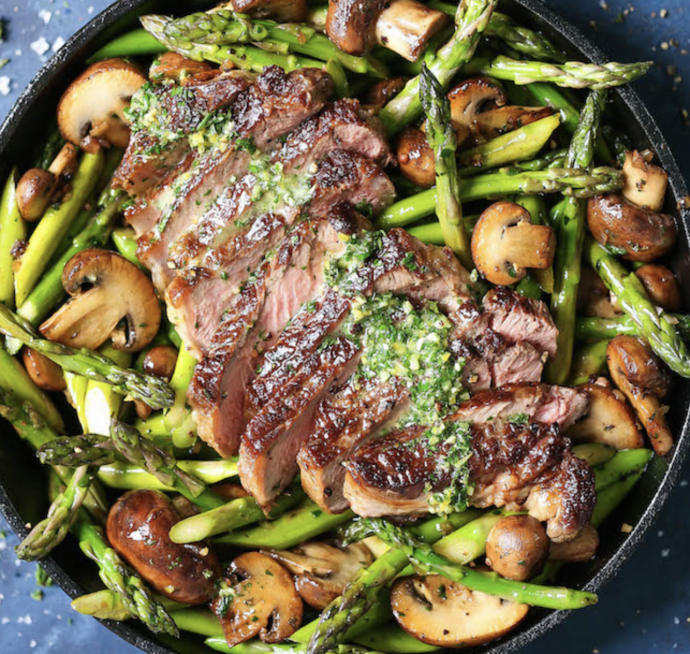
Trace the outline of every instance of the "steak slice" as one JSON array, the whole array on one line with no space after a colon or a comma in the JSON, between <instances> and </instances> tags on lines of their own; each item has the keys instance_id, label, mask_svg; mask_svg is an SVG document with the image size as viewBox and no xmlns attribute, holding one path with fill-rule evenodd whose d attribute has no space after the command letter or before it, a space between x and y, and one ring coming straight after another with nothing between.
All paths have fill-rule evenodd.
<instances>
[{"instance_id":1,"label":"steak slice","mask_svg":"<svg viewBox=\"0 0 690 654\"><path fill-rule=\"evenodd\" d=\"M270 221L270 229L262 229L266 219L258 219L259 228L255 229L254 222L246 234L240 234L209 254L207 268L191 268L185 275L172 280L167 292L171 321L176 324L186 343L201 352L207 351L211 339L234 293L257 265L257 257L273 249L280 240L288 234L290 226L303 215L316 219L328 213L335 204L367 202L378 211L394 199L394 187L380 167L371 161L353 153L337 151L327 156L314 179L313 200L305 210L289 207Z\"/></svg>"},{"instance_id":2,"label":"steak slice","mask_svg":"<svg viewBox=\"0 0 690 654\"><path fill-rule=\"evenodd\" d=\"M248 425L245 433L242 437L238 467L241 481L245 489L249 491L261 506L267 509L276 497L292 480L298 469L296 457L300 447L313 432L314 416L320 402L335 387L347 380L357 367L360 351L348 338L340 337L333 343L311 357L309 362L291 382L291 388L283 395L277 395Z\"/></svg>"},{"instance_id":3,"label":"steak slice","mask_svg":"<svg viewBox=\"0 0 690 654\"><path fill-rule=\"evenodd\" d=\"M195 160L186 171L172 180L142 210L155 217L155 227L138 238L137 257L151 272L157 288L162 292L175 274L167 265L168 246L192 226L207 203L212 203L221 194L228 183L245 173L251 160L251 142L262 152L270 150L276 138L288 133L304 120L321 109L332 90L332 82L328 75L317 69L299 69L288 74L276 67L268 67L248 90L239 95L231 107L236 138L225 145L213 148L210 153ZM147 223L153 221L151 215L146 216Z\"/></svg>"},{"instance_id":4,"label":"steak slice","mask_svg":"<svg viewBox=\"0 0 690 654\"><path fill-rule=\"evenodd\" d=\"M469 427L470 435L469 481L474 487L469 499L470 505L483 508L491 506L505 507L510 510L527 509L530 514L547 524L547 533L554 542L570 540L589 522L596 498L593 474L586 462L572 454L570 440L561 434L559 426L535 422L525 425L500 420L487 423L474 423ZM432 452L423 436L423 428L414 427L361 447L348 464L344 492L355 512L364 516L399 515L414 515L428 511L427 491L437 492L449 485L452 472L448 467L438 464L448 446L444 443Z\"/></svg>"},{"instance_id":5,"label":"steak slice","mask_svg":"<svg viewBox=\"0 0 690 654\"><path fill-rule=\"evenodd\" d=\"M210 77L207 73L192 77L182 86L157 85L149 83L140 89L131 100L129 115L133 118L131 137L121 163L114 176L113 188L125 190L131 197L138 197L163 180L192 149L188 137L209 121L210 115L231 105L238 95L249 87L254 76L243 71L231 71Z\"/></svg>"}]
</instances>

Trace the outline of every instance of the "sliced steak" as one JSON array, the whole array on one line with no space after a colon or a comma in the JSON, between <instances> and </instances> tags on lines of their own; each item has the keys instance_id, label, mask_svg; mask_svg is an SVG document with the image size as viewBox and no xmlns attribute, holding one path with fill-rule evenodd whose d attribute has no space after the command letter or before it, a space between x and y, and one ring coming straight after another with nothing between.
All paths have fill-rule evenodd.
<instances>
[{"instance_id":1,"label":"sliced steak","mask_svg":"<svg viewBox=\"0 0 690 654\"><path fill-rule=\"evenodd\" d=\"M526 509L539 520L546 521L548 536L555 541L571 540L588 523L595 504L594 476L586 463L572 454L570 441L562 435L558 426L534 422L527 425L500 421L470 425L469 480L474 489L469 498L470 505L478 507L504 506L510 510ZM348 464L344 493L356 514L367 516L396 515L415 515L428 511L427 490L434 492L442 490L450 483L451 470L439 463L447 446L445 442L432 452L423 436L423 428L411 428L360 448Z\"/></svg>"},{"instance_id":2,"label":"sliced steak","mask_svg":"<svg viewBox=\"0 0 690 654\"><path fill-rule=\"evenodd\" d=\"M190 78L183 86L176 86L147 84L134 95L130 107L130 115L133 119L131 138L121 163L114 176L113 187L123 189L133 197L138 197L157 184L176 167L191 150L189 136L214 117L209 115L217 111L221 118L222 110L231 105L238 95L249 87L254 76L243 71L231 71L210 77L207 73Z\"/></svg>"},{"instance_id":3,"label":"sliced steak","mask_svg":"<svg viewBox=\"0 0 690 654\"><path fill-rule=\"evenodd\" d=\"M185 172L178 176L158 192L142 209L149 224L155 217L155 227L139 238L137 254L140 260L152 273L154 282L159 290L163 291L175 274L166 263L169 245L190 228L208 203L214 202L230 181L245 173L251 160L251 150L254 146L263 152L270 150L278 137L288 133L304 120L321 109L332 89L332 82L328 75L317 69L300 69L287 74L276 66L265 70L248 90L238 95L232 106L235 135L225 146L212 148L211 152L196 159Z\"/></svg>"}]
</instances>

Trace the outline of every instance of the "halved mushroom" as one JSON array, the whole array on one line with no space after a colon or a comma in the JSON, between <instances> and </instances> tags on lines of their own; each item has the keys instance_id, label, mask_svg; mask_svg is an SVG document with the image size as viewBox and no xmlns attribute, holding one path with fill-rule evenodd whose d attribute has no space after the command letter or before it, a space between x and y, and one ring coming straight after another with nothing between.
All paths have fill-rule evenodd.
<instances>
[{"instance_id":1,"label":"halved mushroom","mask_svg":"<svg viewBox=\"0 0 690 654\"><path fill-rule=\"evenodd\" d=\"M585 417L576 422L568 431L568 436L578 442L601 443L612 446L620 450L625 449L640 448L644 446L644 441L634 414L619 391L613 390L604 383L588 383L577 387L588 393L588 411Z\"/></svg>"},{"instance_id":2,"label":"halved mushroom","mask_svg":"<svg viewBox=\"0 0 690 654\"><path fill-rule=\"evenodd\" d=\"M232 0L229 3L236 12L247 14L255 18L268 18L280 22L302 22L306 17L308 9L307 0Z\"/></svg>"},{"instance_id":3,"label":"halved mushroom","mask_svg":"<svg viewBox=\"0 0 690 654\"><path fill-rule=\"evenodd\" d=\"M406 127L401 133L398 138L396 153L401 172L413 183L425 188L429 188L435 185L435 158L434 153L428 142L425 134L419 129L415 127Z\"/></svg>"},{"instance_id":4,"label":"halved mushroom","mask_svg":"<svg viewBox=\"0 0 690 654\"><path fill-rule=\"evenodd\" d=\"M284 640L297 630L302 620L303 608L302 602L296 591L289 573L278 563L264 554L256 552L247 552L237 557L229 566L225 586L211 604L211 608L220 620L228 646L233 647L258 635L263 642L274 643Z\"/></svg>"},{"instance_id":5,"label":"halved mushroom","mask_svg":"<svg viewBox=\"0 0 690 654\"><path fill-rule=\"evenodd\" d=\"M549 550L549 560L567 562L586 562L592 559L595 555L598 549L600 542L599 536L595 527L590 523L583 528L574 539L566 542L551 542Z\"/></svg>"},{"instance_id":6,"label":"halved mushroom","mask_svg":"<svg viewBox=\"0 0 690 654\"><path fill-rule=\"evenodd\" d=\"M178 83L187 78L203 72L207 72L212 70L210 66L205 62L196 61L185 57L175 52L166 52L155 59L149 70L149 79L156 83Z\"/></svg>"},{"instance_id":7,"label":"halved mushroom","mask_svg":"<svg viewBox=\"0 0 690 654\"><path fill-rule=\"evenodd\" d=\"M51 202L54 202L61 183L70 177L77 167L77 149L70 143L65 144L47 170L39 168L33 168L26 171L17 184L16 195L18 209L23 219L31 223L40 219Z\"/></svg>"},{"instance_id":8,"label":"halved mushroom","mask_svg":"<svg viewBox=\"0 0 690 654\"><path fill-rule=\"evenodd\" d=\"M630 402L649 437L656 453L662 456L668 453L673 445L673 437L665 418L668 407L661 404L661 400L669 390L669 377L652 351L648 344L635 337L618 335L607 345L607 361L612 380Z\"/></svg>"},{"instance_id":9,"label":"halved mushroom","mask_svg":"<svg viewBox=\"0 0 690 654\"><path fill-rule=\"evenodd\" d=\"M651 300L657 305L668 311L680 311L682 304L681 294L679 286L674 274L670 269L660 264L645 264L636 270L635 273L640 280Z\"/></svg>"},{"instance_id":10,"label":"halved mushroom","mask_svg":"<svg viewBox=\"0 0 690 654\"><path fill-rule=\"evenodd\" d=\"M358 56L367 54L378 44L394 51L410 61L416 61L422 53L431 38L449 23L449 17L443 12L430 8L415 0L330 0L326 24L326 31L330 39L343 51Z\"/></svg>"},{"instance_id":11,"label":"halved mushroom","mask_svg":"<svg viewBox=\"0 0 690 654\"><path fill-rule=\"evenodd\" d=\"M28 347L23 349L22 355L25 368L30 378L39 388L49 391L60 391L64 390L66 385L62 369L55 363L40 353Z\"/></svg>"},{"instance_id":12,"label":"halved mushroom","mask_svg":"<svg viewBox=\"0 0 690 654\"><path fill-rule=\"evenodd\" d=\"M624 185L621 192L626 199L638 206L646 208L653 212L659 212L663 207L669 175L661 168L650 163L637 151L626 152L623 168L624 178Z\"/></svg>"},{"instance_id":13,"label":"halved mushroom","mask_svg":"<svg viewBox=\"0 0 690 654\"><path fill-rule=\"evenodd\" d=\"M590 198L587 204L587 223L592 234L599 243L614 249L626 260L648 262L668 254L675 244L677 235L674 218L670 215L657 213L649 209L638 206L628 201L619 193L611 193Z\"/></svg>"},{"instance_id":14,"label":"halved mushroom","mask_svg":"<svg viewBox=\"0 0 690 654\"><path fill-rule=\"evenodd\" d=\"M525 581L537 575L541 570L548 556L549 540L544 527L538 520L528 515L513 515L502 518L493 527L488 534L486 542L486 563L496 572L506 578L519 581Z\"/></svg>"},{"instance_id":15,"label":"halved mushroom","mask_svg":"<svg viewBox=\"0 0 690 654\"><path fill-rule=\"evenodd\" d=\"M71 299L41 325L40 331L47 338L73 347L95 349L111 338L116 349L139 351L149 344L159 329L161 318L161 307L152 284L148 277L133 264L111 250L87 249L73 256L63 269L62 282Z\"/></svg>"},{"instance_id":16,"label":"halved mushroom","mask_svg":"<svg viewBox=\"0 0 690 654\"><path fill-rule=\"evenodd\" d=\"M483 212L473 231L471 243L472 258L477 269L489 282L499 285L509 285L519 282L526 274L528 268L545 269L552 265L555 249L555 236L552 228L546 225L532 225L530 213L519 205L509 202L497 202Z\"/></svg>"},{"instance_id":17,"label":"halved mushroom","mask_svg":"<svg viewBox=\"0 0 690 654\"><path fill-rule=\"evenodd\" d=\"M309 541L290 550L266 552L285 566L296 578L295 582L298 593L306 603L315 608L321 610L342 593L346 584L350 582L358 571L367 566L373 561L373 556L367 547L361 543L354 543L343 548L321 541Z\"/></svg>"},{"instance_id":18,"label":"halved mushroom","mask_svg":"<svg viewBox=\"0 0 690 654\"><path fill-rule=\"evenodd\" d=\"M527 614L529 607L525 604L519 604L469 589L438 575L421 576L416 575L397 579L391 590L391 605L395 618L403 629L422 642L442 647L473 646L484 644L505 635L519 624Z\"/></svg>"},{"instance_id":19,"label":"halved mushroom","mask_svg":"<svg viewBox=\"0 0 690 654\"><path fill-rule=\"evenodd\" d=\"M383 107L386 104L402 91L406 83L405 78L401 77L394 77L384 80L382 80L374 84L368 91L365 98L364 104L367 109L376 115Z\"/></svg>"},{"instance_id":20,"label":"halved mushroom","mask_svg":"<svg viewBox=\"0 0 690 654\"><path fill-rule=\"evenodd\" d=\"M70 142L92 152L102 145L110 145L125 148L128 142L130 131L123 114L133 95L146 81L145 76L133 65L121 59L107 59L91 65L71 83L60 100L57 109L58 126L63 137Z\"/></svg>"},{"instance_id":21,"label":"halved mushroom","mask_svg":"<svg viewBox=\"0 0 690 654\"><path fill-rule=\"evenodd\" d=\"M514 105L508 105L482 111L475 116L469 127L476 140L489 140L496 137L547 117L553 114L553 109L549 107L534 107Z\"/></svg>"},{"instance_id":22,"label":"halved mushroom","mask_svg":"<svg viewBox=\"0 0 690 654\"><path fill-rule=\"evenodd\" d=\"M473 77L465 80L453 88L448 94L451 112L451 119L456 131L461 130L465 135L469 134L482 111L486 109L495 109L504 106L507 100L503 87L496 81L487 77ZM465 140L459 135L458 141Z\"/></svg>"}]
</instances>

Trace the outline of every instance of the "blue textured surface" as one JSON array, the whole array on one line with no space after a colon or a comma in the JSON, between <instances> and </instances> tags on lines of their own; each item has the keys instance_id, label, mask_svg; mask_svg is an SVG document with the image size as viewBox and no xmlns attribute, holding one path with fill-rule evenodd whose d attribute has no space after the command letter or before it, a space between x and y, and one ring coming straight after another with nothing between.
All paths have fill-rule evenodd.
<instances>
[{"instance_id":1,"label":"blue textured surface","mask_svg":"<svg viewBox=\"0 0 690 654\"><path fill-rule=\"evenodd\" d=\"M688 468L656 526L616 579L607 585L601 594L599 605L572 616L538 643L528 647L529 654L626 654L690 652L690 567L686 553L690 539ZM690 13L687 0L635 0L634 5L620 0L546 0L550 5L583 30L615 60L654 59L658 65L636 86L664 132L687 178L690 174L690 129L682 122L682 108L690 108L690 86L682 79L690 77ZM0 653L96 651L100 654L134 654L135 650L93 620L72 613L67 596L55 588L48 588L42 601L33 600L35 565L17 562L12 551L17 541L0 517L0 530L7 530L7 538L0 538ZM0 1L0 16L6 19L6 38L0 45L0 58L10 58L9 64L0 71L0 118L4 115L53 48L110 3L106 0L68 2L45 0Z\"/></svg>"}]
</instances>

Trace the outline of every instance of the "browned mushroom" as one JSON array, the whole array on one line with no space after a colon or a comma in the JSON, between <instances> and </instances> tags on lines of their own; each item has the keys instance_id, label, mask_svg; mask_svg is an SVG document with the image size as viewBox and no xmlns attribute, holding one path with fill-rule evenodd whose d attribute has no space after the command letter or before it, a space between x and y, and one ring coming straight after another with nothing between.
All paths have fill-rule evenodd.
<instances>
[{"instance_id":1,"label":"browned mushroom","mask_svg":"<svg viewBox=\"0 0 690 654\"><path fill-rule=\"evenodd\" d=\"M62 282L66 291L72 298L40 326L40 330L45 337L73 347L95 349L111 338L116 349L139 351L148 345L157 333L161 319L161 307L152 284L148 277L133 264L112 251L96 249L87 249L75 255L63 269Z\"/></svg>"},{"instance_id":2,"label":"browned mushroom","mask_svg":"<svg viewBox=\"0 0 690 654\"><path fill-rule=\"evenodd\" d=\"M109 144L123 148L127 147L130 131L123 114L132 96L146 81L145 76L133 65L121 59L107 59L91 65L71 83L59 101L57 110L58 126L63 137L68 141L89 151L94 151L101 145Z\"/></svg>"},{"instance_id":3,"label":"browned mushroom","mask_svg":"<svg viewBox=\"0 0 690 654\"><path fill-rule=\"evenodd\" d=\"M224 587L213 601L210 606L221 622L228 646L232 647L258 635L264 642L273 643L279 642L289 637L300 625L303 612L302 602L296 591L289 573L278 563L264 554L256 552L247 552L237 557L229 567Z\"/></svg>"},{"instance_id":4,"label":"browned mushroom","mask_svg":"<svg viewBox=\"0 0 690 654\"><path fill-rule=\"evenodd\" d=\"M645 264L636 270L635 273L642 283L649 297L655 304L668 311L676 312L681 310L682 306L681 292L677 281L673 272L665 266L658 264Z\"/></svg>"},{"instance_id":5,"label":"browned mushroom","mask_svg":"<svg viewBox=\"0 0 690 654\"><path fill-rule=\"evenodd\" d=\"M551 227L544 225L532 225L530 213L519 205L509 202L497 202L485 210L480 217L473 231L471 243L472 259L479 272L491 283L499 285L509 285L519 282L526 274L526 268L546 269L552 264L555 248L555 236Z\"/></svg>"},{"instance_id":6,"label":"browned mushroom","mask_svg":"<svg viewBox=\"0 0 690 654\"><path fill-rule=\"evenodd\" d=\"M668 174L661 168L651 164L637 151L626 153L623 169L625 183L621 192L625 198L636 205L646 208L653 212L660 212L663 206L668 180Z\"/></svg>"},{"instance_id":7,"label":"browned mushroom","mask_svg":"<svg viewBox=\"0 0 690 654\"><path fill-rule=\"evenodd\" d=\"M356 573L373 562L373 556L367 547L359 542L345 547L340 547L320 541L309 541L287 551L266 552L281 563L296 577L295 582L297 590L304 601L312 607L321 610L342 594L346 584L353 579Z\"/></svg>"},{"instance_id":8,"label":"browned mushroom","mask_svg":"<svg viewBox=\"0 0 690 654\"><path fill-rule=\"evenodd\" d=\"M592 234L599 243L615 250L628 260L648 262L667 254L675 244L677 235L675 222L672 216L653 212L652 210L638 206L628 201L617 192L590 198L587 204L587 223Z\"/></svg>"},{"instance_id":9,"label":"browned mushroom","mask_svg":"<svg viewBox=\"0 0 690 654\"><path fill-rule=\"evenodd\" d=\"M486 547L486 562L492 569L505 578L520 581L525 581L537 575L541 570L548 556L549 542L545 529L541 523L530 515L511 515L503 518L496 523L487 536Z\"/></svg>"},{"instance_id":10,"label":"browned mushroom","mask_svg":"<svg viewBox=\"0 0 690 654\"><path fill-rule=\"evenodd\" d=\"M18 183L16 193L18 209L23 219L30 222L37 221L42 217L50 203L55 201L61 182L69 178L76 168L77 162L77 149L70 143L66 143L48 169L33 168L26 171Z\"/></svg>"},{"instance_id":11,"label":"browned mushroom","mask_svg":"<svg viewBox=\"0 0 690 654\"><path fill-rule=\"evenodd\" d=\"M230 5L236 12L247 14L255 18L268 18L280 22L302 22L306 17L308 8L306 0L230 0L226 5Z\"/></svg>"},{"instance_id":12,"label":"browned mushroom","mask_svg":"<svg viewBox=\"0 0 690 654\"><path fill-rule=\"evenodd\" d=\"M28 347L23 350L22 356L25 368L29 376L36 385L43 390L52 391L61 391L65 389L65 380L61 367L40 353Z\"/></svg>"},{"instance_id":13,"label":"browned mushroom","mask_svg":"<svg viewBox=\"0 0 690 654\"><path fill-rule=\"evenodd\" d=\"M205 62L201 62L189 59L175 52L166 52L155 59L149 70L149 79L156 83L172 82L178 83L187 78L213 69Z\"/></svg>"},{"instance_id":14,"label":"browned mushroom","mask_svg":"<svg viewBox=\"0 0 690 654\"><path fill-rule=\"evenodd\" d=\"M669 391L670 377L647 343L635 337L618 335L607 345L607 360L610 374L613 381L630 402L649 437L656 453L662 456L668 453L673 445L673 437L665 418L668 407L662 405L661 401Z\"/></svg>"},{"instance_id":15,"label":"browned mushroom","mask_svg":"<svg viewBox=\"0 0 690 654\"><path fill-rule=\"evenodd\" d=\"M206 543L175 544L169 538L170 528L181 519L170 499L162 492L145 489L126 492L115 503L109 512L106 529L108 539L114 549L150 584L160 593L177 602L196 605L208 602L214 594L216 580L220 577L221 567L217 557Z\"/></svg>"},{"instance_id":16,"label":"browned mushroom","mask_svg":"<svg viewBox=\"0 0 690 654\"><path fill-rule=\"evenodd\" d=\"M412 182L424 188L429 188L435 185L435 159L433 150L428 143L426 135L419 129L414 127L406 127L398 137L396 153L401 172Z\"/></svg>"},{"instance_id":17,"label":"browned mushroom","mask_svg":"<svg viewBox=\"0 0 690 654\"><path fill-rule=\"evenodd\" d=\"M161 345L151 348L145 355L142 364L144 372L154 375L168 381L172 378L177 360L178 354L178 350L170 346ZM145 420L150 416L152 410L146 403L141 400L134 400L134 404L137 415L140 419Z\"/></svg>"},{"instance_id":18,"label":"browned mushroom","mask_svg":"<svg viewBox=\"0 0 690 654\"><path fill-rule=\"evenodd\" d=\"M403 77L395 77L377 82L367 92L364 104L368 110L375 114L377 113L404 88L406 82Z\"/></svg>"},{"instance_id":19,"label":"browned mushroom","mask_svg":"<svg viewBox=\"0 0 690 654\"><path fill-rule=\"evenodd\" d=\"M483 111L477 114L469 126L475 140L485 141L545 118L553 114L553 109L549 107L534 107L514 105L509 105Z\"/></svg>"},{"instance_id":20,"label":"browned mushroom","mask_svg":"<svg viewBox=\"0 0 690 654\"><path fill-rule=\"evenodd\" d=\"M496 81L487 77L473 77L465 80L453 88L447 95L450 102L451 118L454 127L458 133L458 141L462 142L468 136L482 111L501 107L505 105L507 99L503 87Z\"/></svg>"},{"instance_id":21,"label":"browned mushroom","mask_svg":"<svg viewBox=\"0 0 690 654\"><path fill-rule=\"evenodd\" d=\"M377 43L394 51L410 61L416 61L424 50L430 39L449 23L449 18L445 13L428 7L415 0L330 0L326 24L326 31L330 39L343 51L353 55L364 55L371 51Z\"/></svg>"},{"instance_id":22,"label":"browned mushroom","mask_svg":"<svg viewBox=\"0 0 690 654\"><path fill-rule=\"evenodd\" d=\"M421 576L415 575L398 579L391 589L391 606L395 618L403 629L422 642L440 647L477 646L501 637L517 626L527 614L529 607L476 591L472 591L461 585L437 575Z\"/></svg>"},{"instance_id":23,"label":"browned mushroom","mask_svg":"<svg viewBox=\"0 0 690 654\"><path fill-rule=\"evenodd\" d=\"M600 541L598 533L592 524L588 524L582 529L574 539L566 542L551 542L549 550L549 560L574 563L577 562L585 562L591 560L597 552Z\"/></svg>"},{"instance_id":24,"label":"browned mushroom","mask_svg":"<svg viewBox=\"0 0 690 654\"><path fill-rule=\"evenodd\" d=\"M568 436L575 441L601 443L612 446L619 450L644 447L644 441L634 414L627 404L623 395L618 391L611 389L606 381L602 380L595 383L583 384L578 388L588 393L588 413L568 430Z\"/></svg>"}]
</instances>

